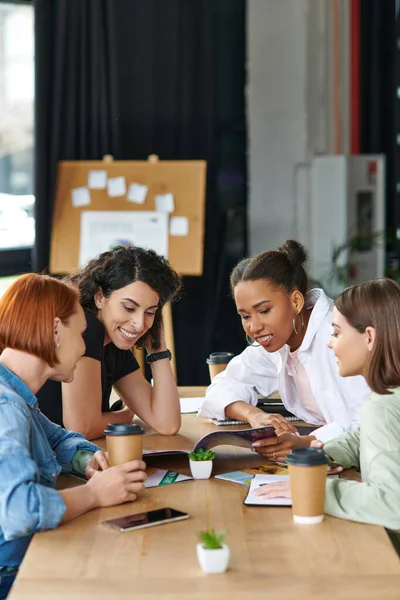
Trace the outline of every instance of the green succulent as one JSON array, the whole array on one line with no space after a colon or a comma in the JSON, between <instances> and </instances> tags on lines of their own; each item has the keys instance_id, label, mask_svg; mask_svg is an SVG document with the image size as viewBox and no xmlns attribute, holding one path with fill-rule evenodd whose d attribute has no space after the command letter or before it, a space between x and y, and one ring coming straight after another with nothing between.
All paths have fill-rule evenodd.
<instances>
[{"instance_id":1,"label":"green succulent","mask_svg":"<svg viewBox=\"0 0 400 600\"><path fill-rule=\"evenodd\" d=\"M192 450L189 454L189 456L190 460L195 461L206 461L213 460L215 457L215 453L211 450L209 449L205 450L202 448L197 449L199 450Z\"/></svg>"},{"instance_id":2,"label":"green succulent","mask_svg":"<svg viewBox=\"0 0 400 600\"><path fill-rule=\"evenodd\" d=\"M226 532L222 531L218 532L214 531L214 527L210 527L209 530L199 532L199 539L200 541L206 549L219 549L223 547L223 543L226 537Z\"/></svg>"}]
</instances>

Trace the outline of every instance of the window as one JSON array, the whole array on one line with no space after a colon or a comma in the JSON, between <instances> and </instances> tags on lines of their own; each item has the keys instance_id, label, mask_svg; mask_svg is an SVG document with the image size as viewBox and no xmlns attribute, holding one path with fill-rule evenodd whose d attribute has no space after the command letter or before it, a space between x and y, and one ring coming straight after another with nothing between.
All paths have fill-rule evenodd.
<instances>
[{"instance_id":1,"label":"window","mask_svg":"<svg viewBox=\"0 0 400 600\"><path fill-rule=\"evenodd\" d=\"M1 264L4 264L6 250L15 249L30 249L34 244L34 207L33 184L34 149L34 9L30 3L0 2L0 7L0 254ZM8 256L17 256L15 251Z\"/></svg>"}]
</instances>

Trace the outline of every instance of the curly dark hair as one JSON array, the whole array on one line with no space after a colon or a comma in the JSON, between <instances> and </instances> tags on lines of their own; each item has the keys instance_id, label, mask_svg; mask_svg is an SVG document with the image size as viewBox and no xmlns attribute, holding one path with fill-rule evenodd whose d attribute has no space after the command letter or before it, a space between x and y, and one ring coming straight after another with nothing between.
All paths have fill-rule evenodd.
<instances>
[{"instance_id":1,"label":"curly dark hair","mask_svg":"<svg viewBox=\"0 0 400 600\"><path fill-rule=\"evenodd\" d=\"M110 297L113 292L137 281L144 282L159 295L159 309L156 314L153 325L149 330L135 345L139 348L143 348L147 340L151 340L151 345L156 349L160 347L160 330L162 322L162 315L161 308L168 302L176 301L179 297L182 285L180 277L164 257L151 250L135 246L124 247L119 245L111 250L104 252L92 260L79 273L66 278L80 290L80 301L84 310L92 314L97 314L94 296L100 289L106 298Z\"/></svg>"}]
</instances>

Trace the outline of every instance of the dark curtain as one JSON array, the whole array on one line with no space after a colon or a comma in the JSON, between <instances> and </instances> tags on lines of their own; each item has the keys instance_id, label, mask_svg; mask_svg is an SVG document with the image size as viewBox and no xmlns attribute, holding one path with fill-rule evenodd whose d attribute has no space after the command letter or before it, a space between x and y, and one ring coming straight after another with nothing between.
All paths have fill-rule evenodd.
<instances>
[{"instance_id":1,"label":"dark curtain","mask_svg":"<svg viewBox=\"0 0 400 600\"><path fill-rule=\"evenodd\" d=\"M361 0L360 5L360 78L361 124L360 131L361 153L383 153L386 157L386 225L388 232L388 272L396 276L398 269L399 246L394 233L400 225L400 188L396 188L396 179L399 175L399 145L396 138L396 117L399 113L399 97L397 96L396 73L398 69L400 49L398 45L396 33L396 0Z\"/></svg>"},{"instance_id":2,"label":"dark curtain","mask_svg":"<svg viewBox=\"0 0 400 600\"><path fill-rule=\"evenodd\" d=\"M184 277L184 295L173 311L178 380L181 385L208 383L205 357L212 350L241 351L243 339L228 288L229 271L246 250L246 175L245 171L246 153L244 95L245 1L239 0L36 0L37 108L37 252L37 270L48 266L50 231L57 161L63 159L98 159L108 152L118 159L140 160L155 152L162 159L205 159L208 163L204 268L203 277Z\"/></svg>"},{"instance_id":3,"label":"dark curtain","mask_svg":"<svg viewBox=\"0 0 400 600\"><path fill-rule=\"evenodd\" d=\"M101 159L104 154L117 152L117 124L115 92L115 57L113 46L112 0L35 0L35 61L36 67L35 110L35 144L36 246L34 254L35 270L42 270L48 266L51 227L57 164L59 160Z\"/></svg>"}]
</instances>

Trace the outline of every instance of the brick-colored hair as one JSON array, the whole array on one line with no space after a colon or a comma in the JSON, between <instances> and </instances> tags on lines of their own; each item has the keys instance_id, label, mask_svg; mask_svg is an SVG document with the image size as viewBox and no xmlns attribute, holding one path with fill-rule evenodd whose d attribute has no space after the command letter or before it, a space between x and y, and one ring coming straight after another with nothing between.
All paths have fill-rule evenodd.
<instances>
[{"instance_id":1,"label":"brick-colored hair","mask_svg":"<svg viewBox=\"0 0 400 600\"><path fill-rule=\"evenodd\" d=\"M66 283L46 275L40 275L32 273L20 276L6 291L0 300L0 354L6 347L23 351L43 359L50 367L54 367L57 361L54 343L54 320L57 316L64 324L75 313L79 298L79 291Z\"/></svg>"}]
</instances>

